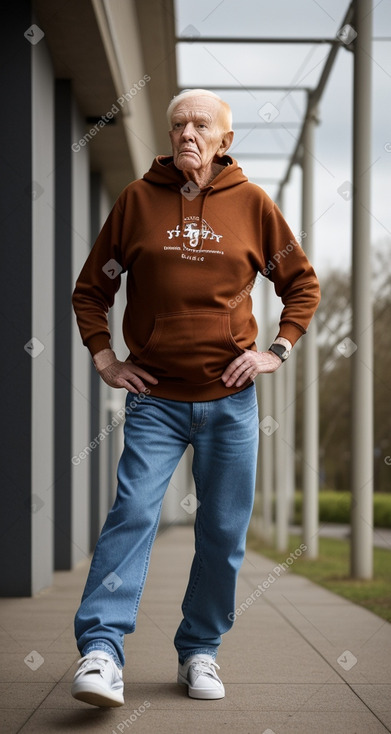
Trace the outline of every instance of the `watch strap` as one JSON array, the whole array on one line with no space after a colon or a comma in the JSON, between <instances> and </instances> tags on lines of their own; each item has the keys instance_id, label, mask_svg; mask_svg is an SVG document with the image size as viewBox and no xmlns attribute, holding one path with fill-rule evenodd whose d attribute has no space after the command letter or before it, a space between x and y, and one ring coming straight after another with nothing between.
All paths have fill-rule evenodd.
<instances>
[{"instance_id":1,"label":"watch strap","mask_svg":"<svg viewBox=\"0 0 391 734\"><path fill-rule=\"evenodd\" d=\"M290 354L290 350L286 349L287 348L283 345L278 343L274 343L269 347L268 351L270 351L277 355L281 360L283 362L287 360Z\"/></svg>"}]
</instances>

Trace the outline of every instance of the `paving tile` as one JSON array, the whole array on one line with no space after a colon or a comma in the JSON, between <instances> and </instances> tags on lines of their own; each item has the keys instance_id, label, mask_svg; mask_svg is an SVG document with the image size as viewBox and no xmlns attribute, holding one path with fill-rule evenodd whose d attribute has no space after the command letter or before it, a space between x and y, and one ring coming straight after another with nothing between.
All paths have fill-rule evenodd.
<instances>
[{"instance_id":1,"label":"paving tile","mask_svg":"<svg viewBox=\"0 0 391 734\"><path fill-rule=\"evenodd\" d=\"M149 734L157 732L161 734L193 734L210 731L214 734L284 734L351 734L384 734L388 731L380 722L369 714L349 712L327 712L327 717L322 713L311 712L291 715L265 711L231 711L220 701L211 702L197 701L198 707L177 709L172 707L165 710L153 708L153 704L140 715L135 714L133 708L111 709L107 711L96 709L67 710L39 709L20 730L22 734L40 734L59 731L71 734L79 730L86 734L118 734L134 731L138 734Z\"/></svg>"},{"instance_id":2,"label":"paving tile","mask_svg":"<svg viewBox=\"0 0 391 734\"><path fill-rule=\"evenodd\" d=\"M58 681L79 657L78 652L62 653L47 653L43 646L36 650L30 646L25 648L17 654L4 653L0 654L0 682L10 682L12 681L37 683ZM32 667L24 662L26 657Z\"/></svg>"},{"instance_id":3,"label":"paving tile","mask_svg":"<svg viewBox=\"0 0 391 734\"><path fill-rule=\"evenodd\" d=\"M112 734L113 729L116 734L121 734L121 729L116 728L126 717L126 712L122 709L100 709L96 707L86 705L75 708L62 710L39 708L18 731L24 734L54 734L54 732L62 732L65 734L74 734L77 732L83 732L83 734ZM127 729L124 724L124 731Z\"/></svg>"},{"instance_id":4,"label":"paving tile","mask_svg":"<svg viewBox=\"0 0 391 734\"><path fill-rule=\"evenodd\" d=\"M383 712L382 710L378 716L378 717L385 727L387 727L387 731L391 732L391 711Z\"/></svg>"},{"instance_id":5,"label":"paving tile","mask_svg":"<svg viewBox=\"0 0 391 734\"><path fill-rule=\"evenodd\" d=\"M251 684L247 682L240 684L226 684L226 698L218 701L204 701L203 710L214 711L217 707L225 711L263 711L286 712L290 715L306 711L335 711L354 712L361 711L367 714L367 708L357 695L346 686L337 686L330 684L277 684ZM157 683L148 682L140 683L125 683L125 708L138 708L143 702L148 701L153 709L186 711L199 710L200 702L189 697L185 686L180 686L173 680ZM41 706L42 709L74 709L78 710L82 707L88 709L92 708L72 698L69 683L61 681L46 697Z\"/></svg>"},{"instance_id":6,"label":"paving tile","mask_svg":"<svg viewBox=\"0 0 391 734\"><path fill-rule=\"evenodd\" d=\"M269 729L275 734L386 734L388 731L381 722L380 722L369 713L339 712L327 712L326 716L321 712L309 712L307 713L295 714L284 720L281 716L275 717L269 714L269 722L264 730L263 727L263 722L258 734L264 734L265 730L270 734ZM252 734L253 729L249 729L249 734Z\"/></svg>"},{"instance_id":7,"label":"paving tile","mask_svg":"<svg viewBox=\"0 0 391 734\"><path fill-rule=\"evenodd\" d=\"M337 605L348 607L352 603L345 599L320 587L314 592L313 585L309 584L298 588L296 584L297 577L292 577L288 579L278 579L270 584L268 588L262 588L262 598L266 597L275 605L298 605L302 606L309 604L312 606L319 605L323 607L330 605L334 606ZM249 580L252 590L256 590L258 584L262 585L263 580L267 581L268 577L262 579L251 577Z\"/></svg>"},{"instance_id":8,"label":"paving tile","mask_svg":"<svg viewBox=\"0 0 391 734\"><path fill-rule=\"evenodd\" d=\"M56 685L54 681L50 683L27 681L19 681L16 683L0 683L0 709L23 709L27 708L33 710L39 706L51 692Z\"/></svg>"},{"instance_id":9,"label":"paving tile","mask_svg":"<svg viewBox=\"0 0 391 734\"><path fill-rule=\"evenodd\" d=\"M276 580L260 598L244 607L231 631L223 639L218 658L227 694L221 701L194 701L188 697L186 689L176 684L177 657L172 638L182 617L180 606L187 582L193 551L192 529L187 526L163 531L156 540L135 634L125 637L126 666L124 672L126 705L119 709L101 710L76 701L70 696L70 686L79 656L73 636L73 619L88 572L89 562L84 560L74 571L55 574L54 585L33 598L0 600L0 726L6 733L85 732L121 734L125 731L191 734L201 731L235 734L370 734L391 731L390 686L384 684L391 679L391 626L376 616L290 572ZM244 602L256 587L275 568L275 563L249 550L242 567L237 590L237 606ZM151 704L139 714L144 702Z\"/></svg>"},{"instance_id":10,"label":"paving tile","mask_svg":"<svg viewBox=\"0 0 391 734\"><path fill-rule=\"evenodd\" d=\"M34 709L20 708L4 708L0 710L1 730L5 734L18 734L18 733L25 722L27 722L30 716L34 714Z\"/></svg>"},{"instance_id":11,"label":"paving tile","mask_svg":"<svg viewBox=\"0 0 391 734\"><path fill-rule=\"evenodd\" d=\"M391 715L391 684L361 685L352 684L352 690L371 708L376 709L377 712L386 712Z\"/></svg>"}]
</instances>

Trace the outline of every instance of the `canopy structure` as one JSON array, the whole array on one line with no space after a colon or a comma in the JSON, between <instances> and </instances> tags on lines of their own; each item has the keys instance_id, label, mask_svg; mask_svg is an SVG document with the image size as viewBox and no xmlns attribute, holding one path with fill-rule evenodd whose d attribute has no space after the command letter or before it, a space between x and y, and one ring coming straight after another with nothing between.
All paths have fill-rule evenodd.
<instances>
[{"instance_id":1,"label":"canopy structure","mask_svg":"<svg viewBox=\"0 0 391 734\"><path fill-rule=\"evenodd\" d=\"M369 227L370 167L372 0L354 0L346 5L344 14L338 24L322 5L324 23L319 24L319 3L309 3L298 34L292 35L289 25L290 10L285 17L276 18L277 8L270 9L261 22L266 31L260 36L223 34L216 22L216 34L202 34L203 21L208 19L208 28L213 28L213 8L199 24L177 29L177 62L180 88L208 88L223 96L233 109L235 141L232 152L251 180L266 187L282 209L284 192L295 166L301 166L302 229L306 235L303 245L311 261L314 253L314 128L318 121L318 109L338 53L349 51L354 55L353 91L353 167L351 179L352 211L352 266L353 328L351 339L352 390L351 397L353 415L351 441L352 541L351 564L352 575L361 578L372 577L372 552L373 432L372 312L370 293ZM259 482L262 493L264 535L271 537L272 487L276 492L276 542L279 550L285 550L288 542L288 503L294 488L294 367L291 363L286 373L278 372L273 377L273 397L260 393L262 417L266 417L267 431L261 433L261 442ZM318 500L319 478L318 429L319 423L316 317L303 343L303 473L304 517L303 533L308 556L314 558L318 553ZM268 296L263 289L262 322L268 313ZM259 26L259 18L251 18L254 26ZM244 5L241 9L241 21L245 13ZM240 25L236 10L236 27Z\"/></svg>"}]
</instances>

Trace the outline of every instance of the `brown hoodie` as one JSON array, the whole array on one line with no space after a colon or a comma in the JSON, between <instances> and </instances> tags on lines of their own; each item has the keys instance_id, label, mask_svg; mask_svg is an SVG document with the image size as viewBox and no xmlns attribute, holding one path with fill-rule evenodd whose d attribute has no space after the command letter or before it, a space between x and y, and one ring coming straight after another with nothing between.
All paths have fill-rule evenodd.
<instances>
[{"instance_id":1,"label":"brown hoodie","mask_svg":"<svg viewBox=\"0 0 391 734\"><path fill-rule=\"evenodd\" d=\"M227 155L221 160L225 168L201 191L176 168L171 157L158 156L142 179L129 184L118 198L78 278L73 296L73 303L83 342L93 355L111 345L107 313L120 286L121 274L127 272L127 302L123 322L123 336L130 351L129 359L155 376L159 381L156 386L148 386L154 396L185 401L202 401L220 398L239 391L236 387L227 388L220 378L228 364L246 349L255 349L257 326L253 315L250 291L258 272L272 280L284 306L281 316L279 334L294 343L306 330L319 302L319 285L313 269L277 207L262 189L248 182L237 162Z\"/></svg>"}]
</instances>

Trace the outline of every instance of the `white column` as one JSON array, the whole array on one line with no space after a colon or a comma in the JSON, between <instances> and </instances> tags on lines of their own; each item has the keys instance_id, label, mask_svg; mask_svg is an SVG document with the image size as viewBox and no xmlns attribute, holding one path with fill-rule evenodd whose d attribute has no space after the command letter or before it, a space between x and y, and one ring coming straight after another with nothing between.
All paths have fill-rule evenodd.
<instances>
[{"instance_id":1,"label":"white column","mask_svg":"<svg viewBox=\"0 0 391 734\"><path fill-rule=\"evenodd\" d=\"M287 365L282 365L272 376L274 387L274 406L273 417L279 425L273 434L274 442L274 469L276 501L276 547L278 551L285 551L288 546L288 505L286 475L286 450L285 427L285 380L284 369Z\"/></svg>"},{"instance_id":2,"label":"white column","mask_svg":"<svg viewBox=\"0 0 391 734\"><path fill-rule=\"evenodd\" d=\"M357 0L354 20L357 37L354 43L353 158L353 242L352 265L353 323L352 339L356 350L351 356L352 364L352 386L351 481L352 503L351 520L352 524L351 573L354 578L371 579L373 574L373 364L373 317L371 295L370 229L371 120L372 8L372 0Z\"/></svg>"},{"instance_id":3,"label":"white column","mask_svg":"<svg viewBox=\"0 0 391 734\"><path fill-rule=\"evenodd\" d=\"M317 334L315 318L311 323L308 333L303 338L302 344L303 352L303 473L303 540L307 548L307 555L311 558L316 558L318 554L318 501L319 479L319 403ZM314 152L314 131L317 120L315 111L310 109L305 125L303 144L302 216L302 226L307 235L304 241L304 248L309 260L313 260L314 248L313 235L314 209L313 205L314 183L313 170Z\"/></svg>"},{"instance_id":4,"label":"white column","mask_svg":"<svg viewBox=\"0 0 391 734\"><path fill-rule=\"evenodd\" d=\"M272 425L274 413L273 394L273 375L265 374L257 376L256 385L259 413L259 443L254 510L252 521L252 527L255 533L260 535L267 543L271 544L273 539L273 505L274 471L273 461L274 453L274 445L273 434L269 429ZM272 285L268 280L259 275L252 294L253 304L253 312L256 316L259 331L256 343L259 352L268 349L275 335L276 326L271 327L269 323L270 317L270 296L274 293Z\"/></svg>"},{"instance_id":5,"label":"white column","mask_svg":"<svg viewBox=\"0 0 391 734\"><path fill-rule=\"evenodd\" d=\"M288 509L288 525L291 520L293 515L295 487L295 460L296 456L295 447L296 392L296 364L297 352L293 350L285 367L285 409L284 413L285 417L285 448L286 456L285 460L286 482L286 493Z\"/></svg>"}]
</instances>

